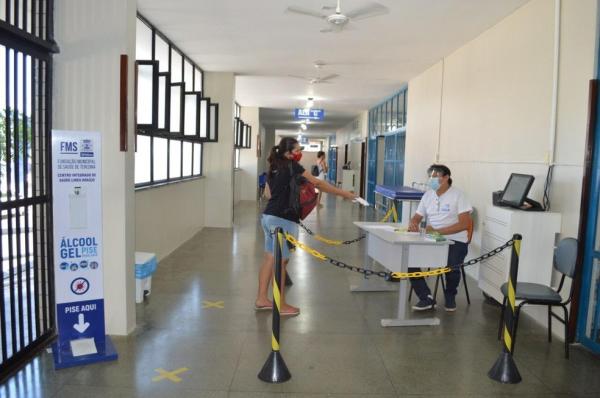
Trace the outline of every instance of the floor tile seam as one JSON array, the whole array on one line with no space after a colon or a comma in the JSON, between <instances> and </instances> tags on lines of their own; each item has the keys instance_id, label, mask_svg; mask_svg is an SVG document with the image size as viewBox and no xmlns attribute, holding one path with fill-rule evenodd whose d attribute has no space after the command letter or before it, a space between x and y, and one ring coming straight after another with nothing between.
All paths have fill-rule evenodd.
<instances>
[{"instance_id":1,"label":"floor tile seam","mask_svg":"<svg viewBox=\"0 0 600 398\"><path fill-rule=\"evenodd\" d=\"M292 394L299 394L309 396L313 396L342 397L352 396L361 397L385 397L393 395L398 397L405 396L410 394L398 395L394 393L381 393L383 394L375 393L369 393L365 394L361 393L353 393L335 392L319 393L300 391L283 391L279 392L263 390L248 390L234 389L229 391L231 393L252 393L250 394L265 393L273 395L285 394L283 395L286 396ZM416 396L423 396L423 394L411 394L409 395ZM278 384L281 386L285 386L285 384Z\"/></svg>"},{"instance_id":2,"label":"floor tile seam","mask_svg":"<svg viewBox=\"0 0 600 398\"><path fill-rule=\"evenodd\" d=\"M377 353L381 362L381 364L385 370L388 380L392 387L396 396L398 397L400 393L397 388L392 377L383 357L383 355L377 343L371 340L370 341L373 346L374 346Z\"/></svg>"},{"instance_id":3,"label":"floor tile seam","mask_svg":"<svg viewBox=\"0 0 600 398\"><path fill-rule=\"evenodd\" d=\"M370 340L372 340L368 338L373 335L365 333L330 333L318 331L309 331L307 332L296 332L286 333L287 336L293 335L294 337L307 336L325 336L329 337L334 336L345 336L343 337L352 336L362 336ZM271 329L267 330L248 330L245 332L258 333L271 333ZM284 331L281 332L282 339L285 338Z\"/></svg>"},{"instance_id":4,"label":"floor tile seam","mask_svg":"<svg viewBox=\"0 0 600 398\"><path fill-rule=\"evenodd\" d=\"M247 332L245 332L244 335L245 336L240 347L240 348L239 352L234 371L232 373L230 382L226 391L229 393L230 392L237 375L242 356L248 340L249 336Z\"/></svg>"}]
</instances>

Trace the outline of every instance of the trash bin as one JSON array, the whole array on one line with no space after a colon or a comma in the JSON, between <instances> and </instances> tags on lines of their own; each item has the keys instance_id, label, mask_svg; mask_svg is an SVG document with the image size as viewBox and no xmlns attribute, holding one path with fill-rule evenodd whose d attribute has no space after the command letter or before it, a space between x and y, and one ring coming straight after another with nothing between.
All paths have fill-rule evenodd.
<instances>
[{"instance_id":1,"label":"trash bin","mask_svg":"<svg viewBox=\"0 0 600 398\"><path fill-rule=\"evenodd\" d=\"M136 289L136 303L142 303L144 299L145 294L150 294L152 274L156 271L157 263L156 255L154 253L142 252L135 252L135 267Z\"/></svg>"}]
</instances>

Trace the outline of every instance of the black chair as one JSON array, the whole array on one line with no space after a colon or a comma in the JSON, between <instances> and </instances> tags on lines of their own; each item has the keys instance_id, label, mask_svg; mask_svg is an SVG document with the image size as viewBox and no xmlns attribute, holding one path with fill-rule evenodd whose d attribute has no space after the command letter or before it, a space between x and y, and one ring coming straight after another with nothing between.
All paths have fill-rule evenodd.
<instances>
[{"instance_id":1,"label":"black chair","mask_svg":"<svg viewBox=\"0 0 600 398\"><path fill-rule=\"evenodd\" d=\"M445 291L445 283L442 275L438 275L436 278L434 290L433 297L434 302L437 302L437 296L438 288L441 281L443 291ZM469 292L467 283L466 274L463 266L461 269L461 273L463 284L465 291L468 304L471 305ZM470 223L467 229L467 234L468 238L467 245L471 243L473 233L474 223L473 219L471 219ZM413 289L411 285L408 299L410 303L412 297ZM427 269L429 272L430 268Z\"/></svg>"},{"instance_id":2,"label":"black chair","mask_svg":"<svg viewBox=\"0 0 600 398\"><path fill-rule=\"evenodd\" d=\"M559 285L557 290L541 284L521 282L518 281L515 296L516 300L521 301L515 310L514 331L511 350L514 354L517 326L521 308L525 305L546 305L548 308L548 341L552 342L552 318L555 318L565 325L565 357L569 359L569 343L568 326L569 314L567 306L571 301L574 291L572 283L568 298L564 301L560 293L566 277L573 279L575 274L578 242L573 238L565 238L560 241L554 252L554 269L562 274ZM504 297L501 314L498 335L498 339L500 339L507 300L507 282L501 286L501 291ZM553 312L552 307L561 306L564 314L564 318Z\"/></svg>"}]
</instances>

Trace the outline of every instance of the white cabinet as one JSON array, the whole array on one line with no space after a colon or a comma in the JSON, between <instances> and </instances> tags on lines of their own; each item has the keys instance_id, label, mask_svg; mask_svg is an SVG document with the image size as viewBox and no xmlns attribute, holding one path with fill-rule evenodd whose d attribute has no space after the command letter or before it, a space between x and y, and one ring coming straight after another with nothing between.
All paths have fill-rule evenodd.
<instances>
[{"instance_id":1,"label":"white cabinet","mask_svg":"<svg viewBox=\"0 0 600 398\"><path fill-rule=\"evenodd\" d=\"M483 253L487 252L503 244L512 238L513 234L517 233L522 235L522 240L517 281L538 283L550 285L552 274L552 266L555 235L560 232L561 224L561 217L559 213L525 211L493 206L488 206L486 210L483 222L482 244L481 249ZM480 268L478 285L485 293L501 303L503 298L499 287L508 280L511 255L511 250L506 250L482 262Z\"/></svg>"},{"instance_id":2,"label":"white cabinet","mask_svg":"<svg viewBox=\"0 0 600 398\"><path fill-rule=\"evenodd\" d=\"M342 170L342 189L348 191L355 191L355 183L356 175L354 170Z\"/></svg>"}]
</instances>

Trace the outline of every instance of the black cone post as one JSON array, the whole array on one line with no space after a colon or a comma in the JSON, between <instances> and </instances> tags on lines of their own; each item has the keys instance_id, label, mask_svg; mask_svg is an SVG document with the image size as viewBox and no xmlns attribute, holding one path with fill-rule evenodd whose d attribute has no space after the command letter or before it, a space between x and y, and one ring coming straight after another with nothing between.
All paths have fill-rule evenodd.
<instances>
[{"instance_id":1,"label":"black cone post","mask_svg":"<svg viewBox=\"0 0 600 398\"><path fill-rule=\"evenodd\" d=\"M269 383L282 383L287 381L291 379L291 375L284 360L279 351L272 351L263 367L258 375L258 378L263 381Z\"/></svg>"},{"instance_id":2,"label":"black cone post","mask_svg":"<svg viewBox=\"0 0 600 398\"><path fill-rule=\"evenodd\" d=\"M293 285L293 282L291 278L290 278L288 273L286 273L285 284L286 287L289 287Z\"/></svg>"},{"instance_id":3,"label":"black cone post","mask_svg":"<svg viewBox=\"0 0 600 398\"><path fill-rule=\"evenodd\" d=\"M498 358L493 366L488 373L488 376L492 379L499 382L509 384L515 384L521 382L522 378L510 353L503 351Z\"/></svg>"},{"instance_id":4,"label":"black cone post","mask_svg":"<svg viewBox=\"0 0 600 398\"><path fill-rule=\"evenodd\" d=\"M514 361L512 354L514 346L515 332L515 324L516 296L517 280L519 261L521 243L522 237L518 234L514 234L513 240L510 271L507 287L507 296L503 330L503 348L502 352L488 373L488 375L491 379L502 383L511 384L515 384L523 381Z\"/></svg>"},{"instance_id":5,"label":"black cone post","mask_svg":"<svg viewBox=\"0 0 600 398\"><path fill-rule=\"evenodd\" d=\"M272 337L271 341L272 347L272 351L266 361L258 375L259 380L269 383L282 383L290 379L291 375L280 352L280 319L281 297L281 291L280 287L282 276L282 246L286 243L284 234L282 228L275 228L275 241L274 256L275 262L274 266L273 289L273 309L272 332Z\"/></svg>"}]
</instances>

